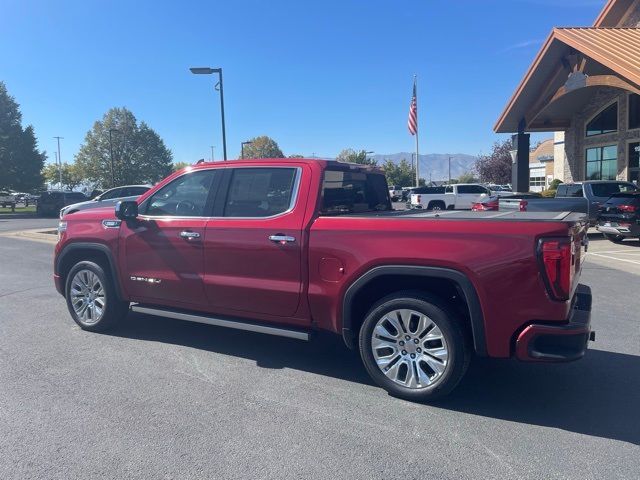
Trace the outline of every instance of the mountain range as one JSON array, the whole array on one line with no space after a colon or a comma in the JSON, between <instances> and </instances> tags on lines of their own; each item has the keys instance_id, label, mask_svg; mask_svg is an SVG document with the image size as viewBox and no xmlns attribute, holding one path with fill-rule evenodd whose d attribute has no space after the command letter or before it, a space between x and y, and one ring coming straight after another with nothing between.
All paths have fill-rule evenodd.
<instances>
[{"instance_id":1,"label":"mountain range","mask_svg":"<svg viewBox=\"0 0 640 480\"><path fill-rule=\"evenodd\" d=\"M477 157L472 155L458 153L456 154L436 154L419 155L420 176L428 181L445 180L449 179L449 158L451 158L451 178L457 178L464 173L473 171ZM386 160L390 160L398 165L402 159L406 159L410 163L414 154L407 152L402 152L391 154L374 154L369 156L377 161L378 165L384 164Z\"/></svg>"}]
</instances>

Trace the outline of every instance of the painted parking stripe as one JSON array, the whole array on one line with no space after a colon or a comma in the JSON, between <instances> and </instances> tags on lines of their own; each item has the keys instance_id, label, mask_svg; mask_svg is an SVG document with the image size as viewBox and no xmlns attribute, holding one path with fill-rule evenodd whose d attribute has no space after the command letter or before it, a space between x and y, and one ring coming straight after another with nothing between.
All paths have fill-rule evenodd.
<instances>
[{"instance_id":1,"label":"painted parking stripe","mask_svg":"<svg viewBox=\"0 0 640 480\"><path fill-rule=\"evenodd\" d=\"M611 259L623 262L635 264L640 265L640 261L636 261L627 259L623 259L612 256L606 255L590 252L590 255L599 257L604 258Z\"/></svg>"}]
</instances>

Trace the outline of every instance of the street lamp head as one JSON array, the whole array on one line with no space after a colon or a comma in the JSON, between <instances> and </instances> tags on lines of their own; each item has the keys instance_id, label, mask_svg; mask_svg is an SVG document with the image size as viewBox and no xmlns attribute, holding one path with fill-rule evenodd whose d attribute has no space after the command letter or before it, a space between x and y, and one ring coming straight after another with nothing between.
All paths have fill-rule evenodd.
<instances>
[{"instance_id":1,"label":"street lamp head","mask_svg":"<svg viewBox=\"0 0 640 480\"><path fill-rule=\"evenodd\" d=\"M200 67L191 67L190 69L191 73L196 74L209 74L218 73L222 70L220 68Z\"/></svg>"}]
</instances>

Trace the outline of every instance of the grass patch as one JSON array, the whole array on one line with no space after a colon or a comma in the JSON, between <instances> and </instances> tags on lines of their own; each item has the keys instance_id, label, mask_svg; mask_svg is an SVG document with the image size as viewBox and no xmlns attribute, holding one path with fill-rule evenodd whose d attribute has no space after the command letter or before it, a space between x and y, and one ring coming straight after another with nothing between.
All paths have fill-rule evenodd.
<instances>
[{"instance_id":1,"label":"grass patch","mask_svg":"<svg viewBox=\"0 0 640 480\"><path fill-rule=\"evenodd\" d=\"M14 212L12 210L10 207L4 208L0 207L0 215L4 214L8 214L17 213L15 214L31 213L35 213L36 211L36 205L32 205L28 207L16 207Z\"/></svg>"}]
</instances>

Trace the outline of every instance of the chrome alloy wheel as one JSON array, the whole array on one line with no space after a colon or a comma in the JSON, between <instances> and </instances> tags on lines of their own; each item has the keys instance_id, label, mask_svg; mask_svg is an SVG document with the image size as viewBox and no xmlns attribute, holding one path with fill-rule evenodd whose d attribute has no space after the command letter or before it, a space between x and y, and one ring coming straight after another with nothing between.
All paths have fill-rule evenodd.
<instances>
[{"instance_id":1,"label":"chrome alloy wheel","mask_svg":"<svg viewBox=\"0 0 640 480\"><path fill-rule=\"evenodd\" d=\"M78 271L72 279L70 288L71 304L78 319L83 325L92 325L98 322L102 317L104 313L106 305L105 294L105 289L98 276L93 271L86 269Z\"/></svg>"},{"instance_id":2,"label":"chrome alloy wheel","mask_svg":"<svg viewBox=\"0 0 640 480\"><path fill-rule=\"evenodd\" d=\"M386 377L399 385L413 389L419 389L430 386L439 381L447 368L449 355L446 341L439 327L427 316L414 310L404 309L398 309L387 313L378 320L372 334L371 343L372 351L377 365Z\"/></svg>"}]
</instances>

